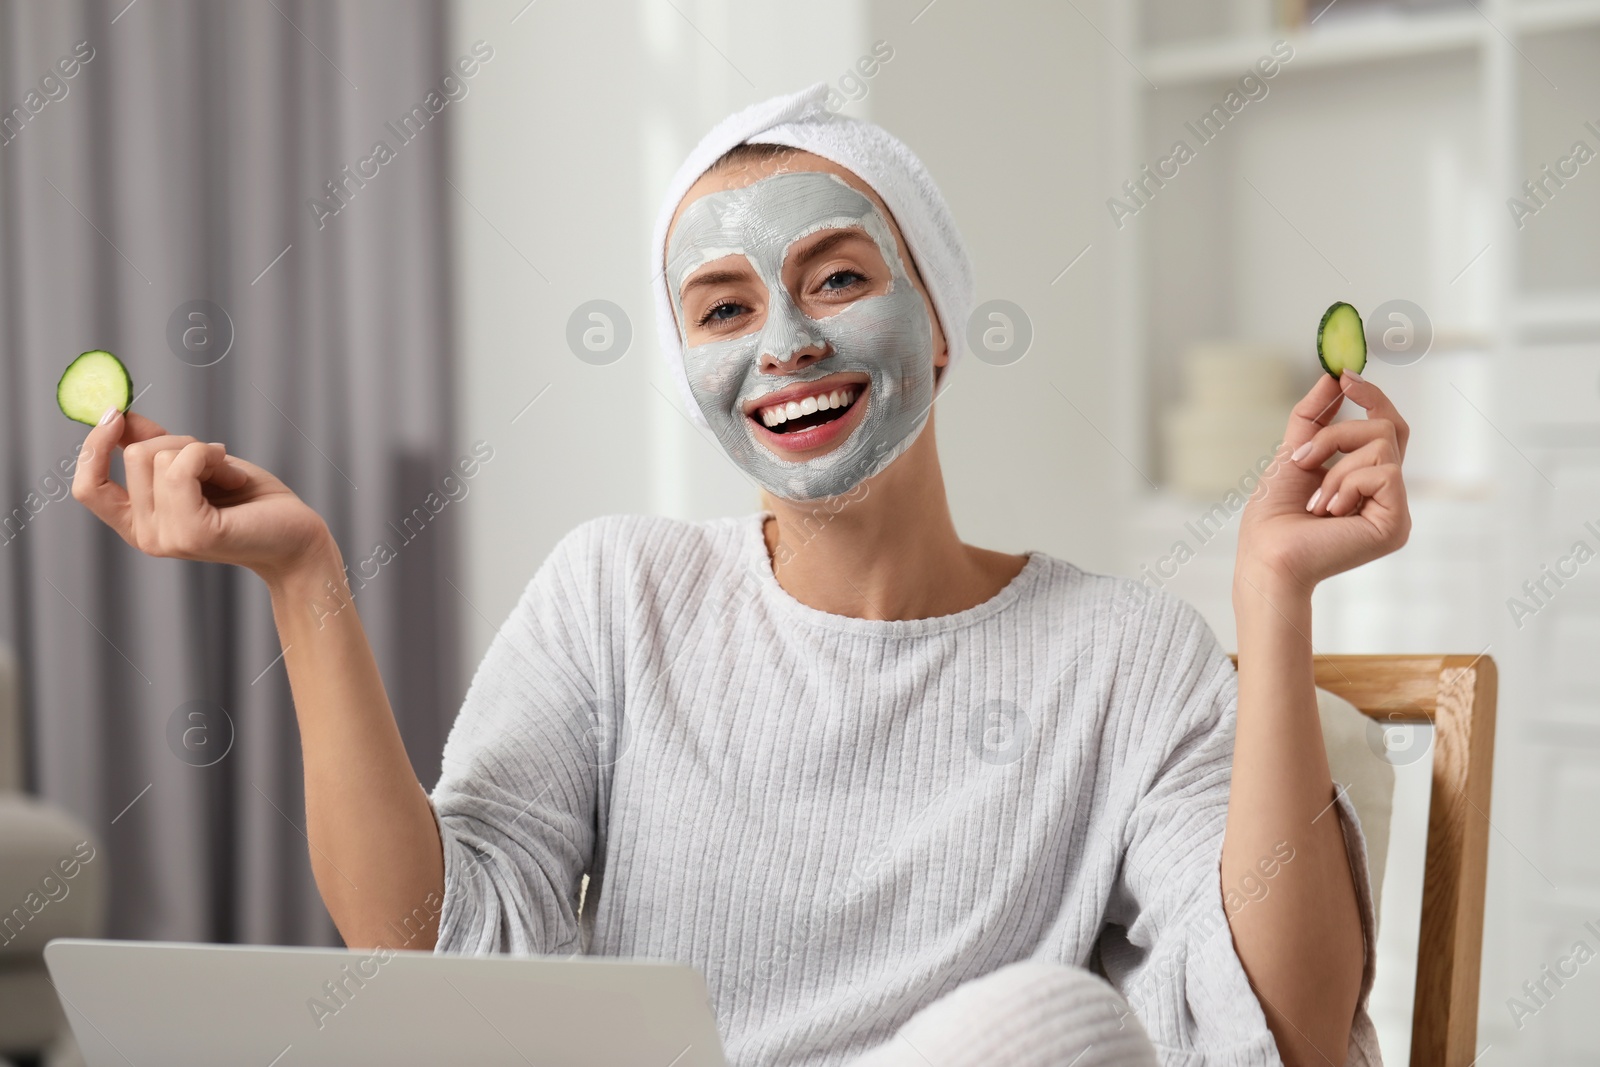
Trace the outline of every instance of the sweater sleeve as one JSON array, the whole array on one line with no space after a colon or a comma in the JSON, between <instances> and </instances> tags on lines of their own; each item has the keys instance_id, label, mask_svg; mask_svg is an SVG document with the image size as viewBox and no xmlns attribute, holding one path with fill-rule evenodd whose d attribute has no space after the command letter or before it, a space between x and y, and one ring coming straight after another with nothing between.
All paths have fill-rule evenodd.
<instances>
[{"instance_id":1,"label":"sweater sleeve","mask_svg":"<svg viewBox=\"0 0 1600 1067\"><path fill-rule=\"evenodd\" d=\"M577 951L580 884L593 856L597 778L605 762L601 702L596 700L594 643L600 582L591 524L568 533L541 565L491 643L473 679L444 748L442 773L431 797L444 851L445 883L436 953L556 954Z\"/></svg>"},{"instance_id":2,"label":"sweater sleeve","mask_svg":"<svg viewBox=\"0 0 1600 1067\"><path fill-rule=\"evenodd\" d=\"M1227 915L1270 894L1272 877L1293 860L1293 844L1285 842L1256 866L1259 878L1223 893L1220 865L1231 776L1237 709L1237 673L1214 635L1195 608L1165 596L1152 611L1157 621L1144 629L1136 665L1137 714L1151 725L1147 750L1154 754L1127 828L1126 847L1101 948L1101 964L1146 1029L1165 1064L1220 1064L1282 1067L1276 1041L1235 949ZM1348 798L1336 788L1325 816L1339 818L1356 888L1364 945L1363 973L1346 1063L1353 1067L1381 1064L1376 1032L1367 1009L1375 972L1376 926L1363 832Z\"/></svg>"}]
</instances>

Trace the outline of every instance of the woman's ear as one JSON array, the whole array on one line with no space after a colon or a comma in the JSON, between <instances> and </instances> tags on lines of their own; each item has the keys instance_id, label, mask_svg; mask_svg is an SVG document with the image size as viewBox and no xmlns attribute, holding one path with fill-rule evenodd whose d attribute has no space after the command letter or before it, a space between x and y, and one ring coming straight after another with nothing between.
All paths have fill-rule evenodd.
<instances>
[{"instance_id":1,"label":"woman's ear","mask_svg":"<svg viewBox=\"0 0 1600 1067\"><path fill-rule=\"evenodd\" d=\"M934 354L933 359L935 370L935 383L936 389L942 380L943 373L950 361L948 342L939 317L932 305L931 299L925 296L931 323Z\"/></svg>"}]
</instances>

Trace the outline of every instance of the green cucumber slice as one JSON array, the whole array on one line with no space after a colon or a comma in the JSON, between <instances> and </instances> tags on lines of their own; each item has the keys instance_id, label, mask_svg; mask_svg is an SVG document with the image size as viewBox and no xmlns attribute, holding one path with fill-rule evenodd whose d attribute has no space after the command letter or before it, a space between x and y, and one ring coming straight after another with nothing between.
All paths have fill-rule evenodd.
<instances>
[{"instance_id":1,"label":"green cucumber slice","mask_svg":"<svg viewBox=\"0 0 1600 1067\"><path fill-rule=\"evenodd\" d=\"M131 402L133 391L131 378L123 364L110 351L92 350L81 354L73 360L61 377L56 390L59 408L69 419L94 426L110 406L125 411Z\"/></svg>"},{"instance_id":2,"label":"green cucumber slice","mask_svg":"<svg viewBox=\"0 0 1600 1067\"><path fill-rule=\"evenodd\" d=\"M1317 334L1317 348L1319 360L1323 368L1337 380L1346 368L1358 374L1364 369L1366 361L1366 342L1363 323L1359 313L1351 304L1340 301L1330 306L1322 317Z\"/></svg>"}]
</instances>

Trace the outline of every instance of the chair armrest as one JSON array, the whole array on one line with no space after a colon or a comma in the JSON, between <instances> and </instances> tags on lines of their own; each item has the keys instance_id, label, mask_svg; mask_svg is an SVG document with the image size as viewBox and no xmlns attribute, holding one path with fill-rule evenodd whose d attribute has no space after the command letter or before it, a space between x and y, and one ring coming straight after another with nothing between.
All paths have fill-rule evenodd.
<instances>
[{"instance_id":1,"label":"chair armrest","mask_svg":"<svg viewBox=\"0 0 1600 1067\"><path fill-rule=\"evenodd\" d=\"M85 826L57 806L19 794L0 796L0 964L40 958L44 944L53 937L93 937L102 933L106 898L108 860Z\"/></svg>"}]
</instances>

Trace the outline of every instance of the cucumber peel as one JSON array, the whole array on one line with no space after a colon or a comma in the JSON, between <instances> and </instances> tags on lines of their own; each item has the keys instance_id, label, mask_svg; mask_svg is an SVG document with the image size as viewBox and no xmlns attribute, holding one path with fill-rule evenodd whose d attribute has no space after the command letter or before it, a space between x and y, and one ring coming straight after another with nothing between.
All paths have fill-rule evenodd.
<instances>
[{"instance_id":1,"label":"cucumber peel","mask_svg":"<svg viewBox=\"0 0 1600 1067\"><path fill-rule=\"evenodd\" d=\"M1325 371L1337 380L1346 368L1358 374L1365 368L1367 349L1364 328L1360 313L1349 303L1339 301L1330 306L1321 318L1317 336L1318 358Z\"/></svg>"},{"instance_id":2,"label":"cucumber peel","mask_svg":"<svg viewBox=\"0 0 1600 1067\"><path fill-rule=\"evenodd\" d=\"M123 363L107 350L91 350L78 355L67 368L58 382L57 397L59 408L68 418L92 426L97 425L102 415L112 406L126 412L133 396L132 379Z\"/></svg>"}]
</instances>

